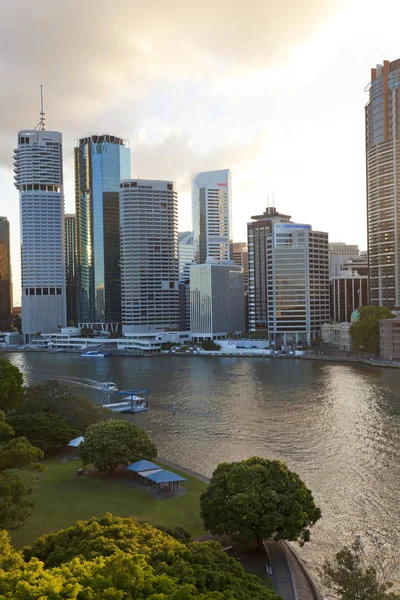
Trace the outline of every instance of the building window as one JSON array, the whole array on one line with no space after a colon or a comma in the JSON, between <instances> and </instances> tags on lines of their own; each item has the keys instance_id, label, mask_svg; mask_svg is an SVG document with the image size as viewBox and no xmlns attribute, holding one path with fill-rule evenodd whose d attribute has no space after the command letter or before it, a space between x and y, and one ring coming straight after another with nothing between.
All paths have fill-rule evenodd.
<instances>
[{"instance_id":1,"label":"building window","mask_svg":"<svg viewBox=\"0 0 400 600\"><path fill-rule=\"evenodd\" d=\"M62 294L62 290L61 288L57 288L56 291L57 295L61 295Z\"/></svg>"},{"instance_id":2,"label":"building window","mask_svg":"<svg viewBox=\"0 0 400 600\"><path fill-rule=\"evenodd\" d=\"M29 291L29 295L33 295L35 294L35 290L34 288L30 288Z\"/></svg>"},{"instance_id":3,"label":"building window","mask_svg":"<svg viewBox=\"0 0 400 600\"><path fill-rule=\"evenodd\" d=\"M55 295L55 288L50 288L50 295Z\"/></svg>"},{"instance_id":4,"label":"building window","mask_svg":"<svg viewBox=\"0 0 400 600\"><path fill-rule=\"evenodd\" d=\"M48 295L48 288L43 288L43 295Z\"/></svg>"},{"instance_id":5,"label":"building window","mask_svg":"<svg viewBox=\"0 0 400 600\"><path fill-rule=\"evenodd\" d=\"M42 289L40 288L36 288L36 295L42 295Z\"/></svg>"}]
</instances>

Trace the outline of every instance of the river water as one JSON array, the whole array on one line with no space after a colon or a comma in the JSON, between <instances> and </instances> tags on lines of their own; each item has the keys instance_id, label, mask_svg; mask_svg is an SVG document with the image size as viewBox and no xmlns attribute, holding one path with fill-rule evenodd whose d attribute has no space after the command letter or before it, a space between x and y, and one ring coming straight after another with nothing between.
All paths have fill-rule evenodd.
<instances>
[{"instance_id":1,"label":"river water","mask_svg":"<svg viewBox=\"0 0 400 600\"><path fill-rule=\"evenodd\" d=\"M219 462L239 460L255 455L283 460L300 475L312 491L324 517L312 530L312 540L300 553L313 568L345 543L350 543L355 535L361 535L371 556L379 555L393 562L400 547L400 370L359 365L290 359L185 357L164 356L143 358L113 357L102 359L81 358L75 354L20 353L9 355L9 360L21 369L26 384L40 383L48 379L58 379L67 382L73 393L87 396L98 402L105 402L103 393L87 386L107 380L115 382L120 389L143 388L150 390L150 412L129 417L146 430L156 442L160 455L209 476ZM400 569L393 574L397 584L400 579ZM170 408L176 401L176 415ZM371 536L377 536L375 542L371 543Z\"/></svg>"}]
</instances>

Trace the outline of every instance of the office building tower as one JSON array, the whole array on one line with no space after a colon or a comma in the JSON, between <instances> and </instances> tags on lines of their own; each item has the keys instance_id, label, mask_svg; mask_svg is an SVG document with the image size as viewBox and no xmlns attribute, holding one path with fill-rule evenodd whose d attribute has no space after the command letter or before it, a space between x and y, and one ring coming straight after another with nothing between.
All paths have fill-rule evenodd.
<instances>
[{"instance_id":1,"label":"office building tower","mask_svg":"<svg viewBox=\"0 0 400 600\"><path fill-rule=\"evenodd\" d=\"M38 130L23 130L18 133L18 146L14 154L15 185L19 191L20 203L21 237L22 310L22 331L25 342L29 342L33 335L39 332L50 333L65 325L66 316L64 244L64 211L62 149L62 133L44 130L44 112Z\"/></svg>"},{"instance_id":2,"label":"office building tower","mask_svg":"<svg viewBox=\"0 0 400 600\"><path fill-rule=\"evenodd\" d=\"M65 238L65 255L66 277L66 298L67 320L67 326L76 326L78 321L77 316L77 300L76 277L76 219L74 214L65 214L64 222L65 228L64 234Z\"/></svg>"},{"instance_id":3,"label":"office building tower","mask_svg":"<svg viewBox=\"0 0 400 600\"><path fill-rule=\"evenodd\" d=\"M193 232L180 232L178 235L179 272L179 283L180 305L180 322L179 329L182 331L190 331L190 266L194 263L193 240Z\"/></svg>"},{"instance_id":4,"label":"office building tower","mask_svg":"<svg viewBox=\"0 0 400 600\"><path fill-rule=\"evenodd\" d=\"M369 100L365 108L366 136L367 202L368 249L369 267L369 284L370 304L374 306L379 305L394 308L400 308L400 184L399 172L400 156L399 134L398 130L400 119L400 59L391 62L383 60L383 64L371 69L371 81L369 85Z\"/></svg>"},{"instance_id":5,"label":"office building tower","mask_svg":"<svg viewBox=\"0 0 400 600\"><path fill-rule=\"evenodd\" d=\"M251 217L254 221L247 224L248 232L249 290L248 293L248 327L249 331L263 331L267 335L268 316L267 303L267 242L270 238L272 234L272 225L274 222L283 223L290 222L290 216L278 213L275 207L267 207L264 213Z\"/></svg>"},{"instance_id":6,"label":"office building tower","mask_svg":"<svg viewBox=\"0 0 400 600\"><path fill-rule=\"evenodd\" d=\"M122 322L123 333L153 332L161 330L177 330L179 326L179 295L177 191L173 181L138 180L123 180L120 185L121 274Z\"/></svg>"},{"instance_id":7,"label":"office building tower","mask_svg":"<svg viewBox=\"0 0 400 600\"><path fill-rule=\"evenodd\" d=\"M350 322L351 315L353 311L361 307L369 305L368 284L368 275L361 275L355 270L348 269L340 272L339 276L330 278L330 317L333 322Z\"/></svg>"},{"instance_id":8,"label":"office building tower","mask_svg":"<svg viewBox=\"0 0 400 600\"><path fill-rule=\"evenodd\" d=\"M193 265L191 269L190 279L191 283L190 294L191 320L191 333L194 340L199 341L206 339L216 339L225 337L227 333L232 332L239 335L244 331L245 323L243 273L242 268L229 260L226 264L209 262L205 264Z\"/></svg>"},{"instance_id":9,"label":"office building tower","mask_svg":"<svg viewBox=\"0 0 400 600\"><path fill-rule=\"evenodd\" d=\"M197 173L192 175L192 221L194 240L194 259L196 263L205 263L208 258L212 258L217 262L222 262L231 258L231 182L230 169Z\"/></svg>"},{"instance_id":10,"label":"office building tower","mask_svg":"<svg viewBox=\"0 0 400 600\"><path fill-rule=\"evenodd\" d=\"M232 245L232 259L234 263L242 267L243 271L244 281L244 286L245 294L248 290L248 247L246 242L234 242Z\"/></svg>"},{"instance_id":11,"label":"office building tower","mask_svg":"<svg viewBox=\"0 0 400 600\"><path fill-rule=\"evenodd\" d=\"M113 331L121 321L120 243L119 190L121 180L131 178L131 153L126 141L114 136L105 134L86 137L79 140L75 148L75 184L77 259L78 322L87 324L109 323Z\"/></svg>"},{"instance_id":12,"label":"office building tower","mask_svg":"<svg viewBox=\"0 0 400 600\"><path fill-rule=\"evenodd\" d=\"M287 215L281 215L273 208L262 215L255 217L256 223L248 223L249 255L249 315L250 331L265 330L270 341L278 345L304 342L308 343L319 335L321 325L329 320L329 278L328 233L313 231L310 225L292 223Z\"/></svg>"},{"instance_id":13,"label":"office building tower","mask_svg":"<svg viewBox=\"0 0 400 600\"><path fill-rule=\"evenodd\" d=\"M343 269L344 264L348 259L358 257L359 255L359 250L357 245L352 245L341 242L333 242L329 244L329 253L330 273L330 277L337 277Z\"/></svg>"},{"instance_id":14,"label":"office building tower","mask_svg":"<svg viewBox=\"0 0 400 600\"><path fill-rule=\"evenodd\" d=\"M7 218L0 216L0 329L4 326L10 325L12 321L12 282L11 271L10 248L10 237L9 222Z\"/></svg>"}]
</instances>

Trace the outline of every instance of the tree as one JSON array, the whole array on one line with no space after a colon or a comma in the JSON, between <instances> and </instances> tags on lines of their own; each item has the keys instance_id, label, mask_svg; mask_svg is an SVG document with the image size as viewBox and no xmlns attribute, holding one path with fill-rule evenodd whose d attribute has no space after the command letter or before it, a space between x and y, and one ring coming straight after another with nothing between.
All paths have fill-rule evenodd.
<instances>
[{"instance_id":1,"label":"tree","mask_svg":"<svg viewBox=\"0 0 400 600\"><path fill-rule=\"evenodd\" d=\"M311 492L297 474L289 470L285 463L277 460L269 460L253 457L240 462L221 463L214 472L209 485L200 497L201 513L205 528L215 534L227 533L240 541L247 542L256 539L260 550L263 550L262 541L273 536L275 540L284 539L293 541L298 540L302 546L310 537L310 527L321 518L321 510L316 507Z\"/></svg>"},{"instance_id":2,"label":"tree","mask_svg":"<svg viewBox=\"0 0 400 600\"><path fill-rule=\"evenodd\" d=\"M33 413L22 415L14 415L8 418L8 421L14 429L16 435L26 437L31 444L45 451L58 446L63 446L80 433L65 422L65 419L58 415L51 413Z\"/></svg>"},{"instance_id":3,"label":"tree","mask_svg":"<svg viewBox=\"0 0 400 600\"><path fill-rule=\"evenodd\" d=\"M19 369L13 365L7 360L0 358L0 411L6 413L18 407L18 405L22 402L23 396L23 376Z\"/></svg>"},{"instance_id":4,"label":"tree","mask_svg":"<svg viewBox=\"0 0 400 600\"><path fill-rule=\"evenodd\" d=\"M22 415L36 413L40 412L53 414L62 417L67 423L71 427L80 434L84 434L87 428L91 425L100 421L108 420L111 412L87 398L74 396L68 390L66 386L57 381L48 381L44 384L30 386L24 389L24 396L23 401L18 410L18 414Z\"/></svg>"},{"instance_id":5,"label":"tree","mask_svg":"<svg viewBox=\"0 0 400 600\"><path fill-rule=\"evenodd\" d=\"M133 462L144 459L150 460L155 458L157 455L156 447L145 431L137 426L124 420L109 419L108 421L95 424L90 426L87 430L84 442L79 445L79 453L85 465L89 464L93 464L98 470L103 471L109 469L112 471L120 465L127 465Z\"/></svg>"},{"instance_id":6,"label":"tree","mask_svg":"<svg viewBox=\"0 0 400 600\"><path fill-rule=\"evenodd\" d=\"M22 600L28 588L32 599L53 600L84 598L95 600L145 599L164 600L278 600L276 593L262 585L257 576L246 573L238 561L231 558L224 552L219 544L212 542L186 544L145 523L138 523L135 519L114 517L109 514L100 519L93 518L87 521L79 521L70 528L42 536L31 547L23 549L22 554L13 553L7 540L0 537L0 586L4 599ZM26 563L21 565L21 555Z\"/></svg>"},{"instance_id":7,"label":"tree","mask_svg":"<svg viewBox=\"0 0 400 600\"><path fill-rule=\"evenodd\" d=\"M393 319L395 317L389 308L378 306L367 306L359 308L360 315L358 320L350 326L350 333L352 340L353 349L361 349L370 352L378 353L380 348L379 335L379 320L384 319Z\"/></svg>"},{"instance_id":8,"label":"tree","mask_svg":"<svg viewBox=\"0 0 400 600\"><path fill-rule=\"evenodd\" d=\"M82 326L80 333L80 337L87 338L92 338L94 337L94 333L92 329L88 327L84 326L83 328Z\"/></svg>"},{"instance_id":9,"label":"tree","mask_svg":"<svg viewBox=\"0 0 400 600\"><path fill-rule=\"evenodd\" d=\"M42 470L43 467L37 461L43 457L42 451L38 448L33 447L25 437L14 438L14 431L11 426L4 421L4 414L0 412L0 529L15 529L21 527L30 513L30 509L32 505L27 498L30 492L21 478L13 472L9 472L10 469L19 469Z\"/></svg>"},{"instance_id":10,"label":"tree","mask_svg":"<svg viewBox=\"0 0 400 600\"><path fill-rule=\"evenodd\" d=\"M209 351L216 351L220 350L221 346L213 341L214 340L203 340L205 341L201 342L201 346L204 350Z\"/></svg>"},{"instance_id":11,"label":"tree","mask_svg":"<svg viewBox=\"0 0 400 600\"><path fill-rule=\"evenodd\" d=\"M342 600L400 600L400 595L388 591L392 587L392 583L388 582L383 583L379 581L375 568L369 565L364 564L362 544L360 538L356 538L352 545L351 549L345 547L336 554L333 562L326 560L320 572L324 584Z\"/></svg>"}]
</instances>

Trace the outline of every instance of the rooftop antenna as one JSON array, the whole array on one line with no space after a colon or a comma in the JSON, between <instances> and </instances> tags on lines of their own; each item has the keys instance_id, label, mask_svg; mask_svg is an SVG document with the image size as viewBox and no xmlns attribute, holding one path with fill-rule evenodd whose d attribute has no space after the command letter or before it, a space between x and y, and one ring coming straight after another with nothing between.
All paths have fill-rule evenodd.
<instances>
[{"instance_id":1,"label":"rooftop antenna","mask_svg":"<svg viewBox=\"0 0 400 600\"><path fill-rule=\"evenodd\" d=\"M41 83L40 87L41 103L40 120L38 124L35 128L35 130L38 129L42 131L46 130L45 129L45 114L44 110L43 91L43 86Z\"/></svg>"},{"instance_id":2,"label":"rooftop antenna","mask_svg":"<svg viewBox=\"0 0 400 600\"><path fill-rule=\"evenodd\" d=\"M267 208L269 208L269 194L267 194Z\"/></svg>"},{"instance_id":3,"label":"rooftop antenna","mask_svg":"<svg viewBox=\"0 0 400 600\"><path fill-rule=\"evenodd\" d=\"M274 192L273 190L272 195L272 206L275 207Z\"/></svg>"}]
</instances>

